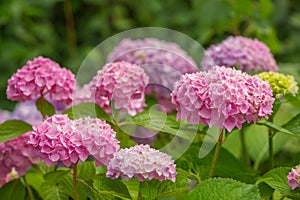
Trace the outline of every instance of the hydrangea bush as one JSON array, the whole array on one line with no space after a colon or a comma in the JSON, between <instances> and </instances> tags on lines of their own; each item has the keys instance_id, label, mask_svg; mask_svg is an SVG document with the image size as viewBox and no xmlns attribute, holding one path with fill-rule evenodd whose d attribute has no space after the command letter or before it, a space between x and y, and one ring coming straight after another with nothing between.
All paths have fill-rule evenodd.
<instances>
[{"instance_id":1,"label":"hydrangea bush","mask_svg":"<svg viewBox=\"0 0 300 200\"><path fill-rule=\"evenodd\" d=\"M0 196L4 199L121 199L132 200L169 198L174 199L274 199L279 198L300 199L300 175L298 163L281 163L277 154L281 151L290 156L294 154L279 144L278 139L284 134L288 145L298 143L300 118L297 80L293 76L277 73L278 67L267 46L257 40L238 36L230 37L218 45L214 45L208 49L202 62L202 68L206 71L199 71L191 57L176 44L152 38L141 40L123 39L107 58L108 63L101 68L89 82L82 86L78 85L72 72L59 66L56 62L40 56L30 61L8 79L7 98L18 102L14 111L0 111ZM289 107L295 114L283 122L279 120ZM170 94L162 87L152 87L153 80L163 86L168 85L172 90ZM150 139L145 139L145 133L151 133ZM258 149L258 157L252 149ZM256 138L250 141L253 134ZM201 155L204 150L206 156ZM242 162L247 158L249 162Z\"/></svg>"}]
</instances>

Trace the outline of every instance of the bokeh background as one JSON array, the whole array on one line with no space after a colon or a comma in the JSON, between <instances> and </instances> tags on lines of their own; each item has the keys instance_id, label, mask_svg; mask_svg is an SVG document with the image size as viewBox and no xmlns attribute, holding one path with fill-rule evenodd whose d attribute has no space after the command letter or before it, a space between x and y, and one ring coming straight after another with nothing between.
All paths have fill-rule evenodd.
<instances>
[{"instance_id":1,"label":"bokeh background","mask_svg":"<svg viewBox=\"0 0 300 200\"><path fill-rule=\"evenodd\" d=\"M7 100L5 92L7 85L7 80L16 70L24 65L26 61L40 55L47 57L70 69L75 73L84 59L93 48L106 39L115 34L132 28L153 26L173 29L185 34L194 39L206 48L212 44L218 43L230 35L241 35L249 37L255 37L267 44L270 48L276 59L282 72L293 74L299 82L300 72L300 0L187 0L183 1L179 0L141 0L137 1L125 0L7 0L1 0L0 7L0 108L12 110L15 103Z\"/></svg>"}]
</instances>

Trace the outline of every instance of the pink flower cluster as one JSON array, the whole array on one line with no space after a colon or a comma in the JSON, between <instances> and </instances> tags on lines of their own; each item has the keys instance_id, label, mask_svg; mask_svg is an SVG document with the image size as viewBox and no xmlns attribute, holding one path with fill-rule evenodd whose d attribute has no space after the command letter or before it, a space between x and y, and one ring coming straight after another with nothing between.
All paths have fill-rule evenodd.
<instances>
[{"instance_id":1,"label":"pink flower cluster","mask_svg":"<svg viewBox=\"0 0 300 200\"><path fill-rule=\"evenodd\" d=\"M67 115L53 115L45 120L40 125L33 126L33 130L30 135L29 144L33 145L36 151L36 154L45 162L48 167L59 162L57 161L62 161L66 166L70 166L72 163L76 163L80 160L86 160L89 154L88 150L86 148L83 144L79 136L76 131L72 125L72 120L69 119Z\"/></svg>"},{"instance_id":2,"label":"pink flower cluster","mask_svg":"<svg viewBox=\"0 0 300 200\"><path fill-rule=\"evenodd\" d=\"M1 143L0 144L0 178L5 178L14 168L18 173L18 174L22 176L29 170L33 163L35 163L39 160L33 154L33 150L32 146L27 144L27 142L29 138L29 134L27 133L8 141Z\"/></svg>"},{"instance_id":3,"label":"pink flower cluster","mask_svg":"<svg viewBox=\"0 0 300 200\"><path fill-rule=\"evenodd\" d=\"M145 71L149 78L150 87L146 89L147 94L152 94L150 93L155 92L155 96L159 103L164 106L166 111L170 112L174 110L174 107L168 107L171 105L170 100L170 92L173 88L174 83L178 80L182 74L189 73L197 72L198 70L197 65L194 61L178 44L161 40L154 38L149 38L133 40L129 38L124 38L119 44L111 53L108 58L109 62L123 61L136 64L142 67Z\"/></svg>"},{"instance_id":4,"label":"pink flower cluster","mask_svg":"<svg viewBox=\"0 0 300 200\"><path fill-rule=\"evenodd\" d=\"M61 67L55 62L49 59L40 56L36 58L32 61L28 61L25 66L18 70L8 81L7 98L16 101L24 101L35 100L42 96L50 100L59 101L69 105L72 101L72 97L75 84L75 80L74 76L71 71Z\"/></svg>"},{"instance_id":5,"label":"pink flower cluster","mask_svg":"<svg viewBox=\"0 0 300 200\"><path fill-rule=\"evenodd\" d=\"M77 86L74 93L73 101L73 105L80 104L78 103L90 102L94 102L94 101L91 90L91 86L92 82L90 82L86 84L81 87Z\"/></svg>"},{"instance_id":6,"label":"pink flower cluster","mask_svg":"<svg viewBox=\"0 0 300 200\"><path fill-rule=\"evenodd\" d=\"M107 166L109 162L114 156L113 154L119 150L119 142L116 138L116 132L112 129L110 125L100 119L87 117L85 118L81 118L74 121L74 126L80 137L84 146L86 147L90 154L96 158L96 166L103 165Z\"/></svg>"},{"instance_id":7,"label":"pink flower cluster","mask_svg":"<svg viewBox=\"0 0 300 200\"><path fill-rule=\"evenodd\" d=\"M128 148L122 149L116 153L113 159L112 159L107 167L107 171L106 176L113 179L120 177L125 180L135 177L141 182L145 179L151 180L152 178L160 180L158 181L170 180L175 182L176 176L176 167L172 158L168 155L157 150L153 149L148 145L138 145Z\"/></svg>"},{"instance_id":8,"label":"pink flower cluster","mask_svg":"<svg viewBox=\"0 0 300 200\"><path fill-rule=\"evenodd\" d=\"M206 71L210 69L216 65L229 67L233 67L237 66L241 71L248 72L276 71L279 70L275 60L268 47L263 43L256 39L252 39L240 36L235 36L237 37L230 36L219 44L217 45L213 45L207 49L203 58L201 64L202 69Z\"/></svg>"},{"instance_id":9,"label":"pink flower cluster","mask_svg":"<svg viewBox=\"0 0 300 200\"><path fill-rule=\"evenodd\" d=\"M292 169L289 173L287 177L289 186L294 190L294 189L298 187L299 189L300 187L300 165L297 166L293 168Z\"/></svg>"},{"instance_id":10,"label":"pink flower cluster","mask_svg":"<svg viewBox=\"0 0 300 200\"><path fill-rule=\"evenodd\" d=\"M177 116L177 120L182 120L187 119L188 122L194 124L202 123L206 125L225 128L230 132L235 126L241 129L243 123L247 121L248 123L252 122L256 123L256 120L264 117L268 118L268 115L272 113L272 109L274 101L272 94L272 90L268 83L255 76L250 76L236 69L215 66L210 71L183 75L179 81L175 85L174 90L171 94L172 98L172 102L176 105L178 111Z\"/></svg>"},{"instance_id":11,"label":"pink flower cluster","mask_svg":"<svg viewBox=\"0 0 300 200\"><path fill-rule=\"evenodd\" d=\"M93 79L91 85L92 93L92 97L95 97L95 102L101 106L106 112L111 113L110 104L109 106L110 101L114 100L114 107L117 109L127 110L130 115L134 115L140 112L144 109L145 105L144 99L145 95L145 88L148 83L149 79L142 68L137 65L124 62L117 62L115 63L109 63L105 65L102 69L98 71L97 75Z\"/></svg>"},{"instance_id":12,"label":"pink flower cluster","mask_svg":"<svg viewBox=\"0 0 300 200\"><path fill-rule=\"evenodd\" d=\"M114 153L119 149L119 145L116 139L116 134L106 122L100 120L87 117L74 120L69 119L67 115L53 115L40 124L35 126L30 135L30 139L28 143L32 145L35 149L35 153L49 166L56 164L61 161L67 166L76 163L80 160L85 161L89 155L93 155L96 159L96 165L107 165L112 158Z\"/></svg>"}]
</instances>

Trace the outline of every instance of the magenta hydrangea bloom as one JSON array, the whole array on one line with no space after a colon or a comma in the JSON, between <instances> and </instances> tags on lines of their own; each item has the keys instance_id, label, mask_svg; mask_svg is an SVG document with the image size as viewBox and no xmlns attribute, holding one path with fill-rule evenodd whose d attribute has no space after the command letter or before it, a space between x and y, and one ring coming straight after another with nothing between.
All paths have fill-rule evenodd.
<instances>
[{"instance_id":1,"label":"magenta hydrangea bloom","mask_svg":"<svg viewBox=\"0 0 300 200\"><path fill-rule=\"evenodd\" d=\"M22 176L31 168L32 164L37 162L38 158L34 156L33 151L32 145L26 144L29 139L29 134L27 133L8 141L0 143L0 178L5 178L14 168L18 173L18 174Z\"/></svg>"},{"instance_id":2,"label":"magenta hydrangea bloom","mask_svg":"<svg viewBox=\"0 0 300 200\"><path fill-rule=\"evenodd\" d=\"M272 113L272 109L274 101L272 94L272 90L268 83L255 76L250 76L236 69L215 66L207 72L201 72L183 75L180 80L175 85L174 90L171 94L172 98L172 102L176 105L178 111L177 116L177 120L182 120L187 119L188 122L194 124L202 123L206 125L219 127L220 128L226 128L229 132L235 127L241 128L244 121L256 123L256 120L264 117L268 118L268 115Z\"/></svg>"},{"instance_id":3,"label":"magenta hydrangea bloom","mask_svg":"<svg viewBox=\"0 0 300 200\"><path fill-rule=\"evenodd\" d=\"M67 115L53 115L45 120L40 125L33 126L33 130L30 134L30 139L28 143L32 145L35 149L36 154L45 162L47 166L51 166L52 164L56 164L61 160L68 168L72 163L76 163L80 160L84 161L88 158L89 152L83 144L80 137L77 132L73 125L73 121L69 119Z\"/></svg>"},{"instance_id":4,"label":"magenta hydrangea bloom","mask_svg":"<svg viewBox=\"0 0 300 200\"><path fill-rule=\"evenodd\" d=\"M176 176L176 167L171 157L165 153L164 153L152 148L148 145L138 145L128 148L122 149L116 153L113 159L112 159L107 167L107 171L106 176L113 179L120 177L125 180L135 177L141 182L145 179L151 180L152 179L158 179L159 181L170 180L175 182Z\"/></svg>"},{"instance_id":5,"label":"magenta hydrangea bloom","mask_svg":"<svg viewBox=\"0 0 300 200\"><path fill-rule=\"evenodd\" d=\"M299 189L300 187L300 165L297 166L293 168L292 169L289 173L287 177L289 186L294 190L294 189L298 187Z\"/></svg>"},{"instance_id":6,"label":"magenta hydrangea bloom","mask_svg":"<svg viewBox=\"0 0 300 200\"><path fill-rule=\"evenodd\" d=\"M213 45L207 49L201 62L201 66L204 71L211 69L215 65L221 66L232 67L238 67L241 71L248 72L278 71L278 67L276 62L268 47L260 41L256 39L252 39L240 36L235 36L237 37L230 36L219 44Z\"/></svg>"},{"instance_id":7,"label":"magenta hydrangea bloom","mask_svg":"<svg viewBox=\"0 0 300 200\"><path fill-rule=\"evenodd\" d=\"M149 38L133 40L129 38L124 38L119 44L111 53L108 57L108 62L123 61L136 64L140 66L144 69L146 73L149 77L149 81L151 84L150 88L147 89L147 94L151 94L153 91L156 95L155 96L159 103L164 106L166 111L170 112L174 110L174 107L168 107L171 105L170 98L170 93L173 88L174 83L178 80L182 74L189 73L197 72L198 70L197 65L191 57L177 44L172 42L168 42L154 38ZM164 89L167 88L168 90Z\"/></svg>"},{"instance_id":8,"label":"magenta hydrangea bloom","mask_svg":"<svg viewBox=\"0 0 300 200\"><path fill-rule=\"evenodd\" d=\"M116 132L112 129L110 125L103 121L97 118L85 117L87 118L81 118L74 121L74 125L81 139L83 144L87 149L91 155L93 155L96 159L96 166L104 165L107 166L109 162L114 156L113 154L119 150L119 142L116 138Z\"/></svg>"},{"instance_id":9,"label":"magenta hydrangea bloom","mask_svg":"<svg viewBox=\"0 0 300 200\"><path fill-rule=\"evenodd\" d=\"M55 62L47 58L41 56L36 58L32 61L28 61L25 66L18 70L8 81L7 98L16 101L24 101L35 100L42 96L50 100L59 101L69 105L72 101L72 97L75 84L75 78L71 71L61 67Z\"/></svg>"},{"instance_id":10,"label":"magenta hydrangea bloom","mask_svg":"<svg viewBox=\"0 0 300 200\"><path fill-rule=\"evenodd\" d=\"M109 63L105 65L102 69L98 71L96 76L92 79L92 96L95 102L101 106L106 112L111 113L111 109L109 103L114 99L114 105L116 109L126 110L130 115L134 115L144 110L145 104L145 88L148 83L149 79L142 68L137 65L124 62L118 62L116 63Z\"/></svg>"}]
</instances>

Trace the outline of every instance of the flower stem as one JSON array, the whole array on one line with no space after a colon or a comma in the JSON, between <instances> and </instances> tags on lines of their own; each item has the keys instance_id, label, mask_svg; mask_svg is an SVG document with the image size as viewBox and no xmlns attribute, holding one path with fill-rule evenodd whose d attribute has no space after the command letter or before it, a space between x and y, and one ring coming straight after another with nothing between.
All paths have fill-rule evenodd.
<instances>
[{"instance_id":1,"label":"flower stem","mask_svg":"<svg viewBox=\"0 0 300 200\"><path fill-rule=\"evenodd\" d=\"M209 178L213 177L215 168L216 166L219 154L223 140L223 130L225 129L221 128L223 129L220 129L219 137L217 143L214 154L212 162L208 176L208 178Z\"/></svg>"},{"instance_id":2,"label":"flower stem","mask_svg":"<svg viewBox=\"0 0 300 200\"><path fill-rule=\"evenodd\" d=\"M242 149L242 159L243 163L247 166L250 166L250 159L247 149L245 137L245 128L242 128L240 132L241 143Z\"/></svg>"},{"instance_id":3,"label":"flower stem","mask_svg":"<svg viewBox=\"0 0 300 200\"><path fill-rule=\"evenodd\" d=\"M74 196L74 200L78 200L77 184L77 183L77 162L73 164L73 182Z\"/></svg>"},{"instance_id":4,"label":"flower stem","mask_svg":"<svg viewBox=\"0 0 300 200\"><path fill-rule=\"evenodd\" d=\"M25 184L25 186L28 192L29 198L31 200L35 200L34 196L33 195L32 191L27 181L25 176L22 177L22 178Z\"/></svg>"},{"instance_id":5,"label":"flower stem","mask_svg":"<svg viewBox=\"0 0 300 200\"><path fill-rule=\"evenodd\" d=\"M270 169L273 169L274 165L274 161L273 148L273 134L271 129L269 127L268 132L268 137L269 141L268 139L269 145L269 157Z\"/></svg>"}]
</instances>

